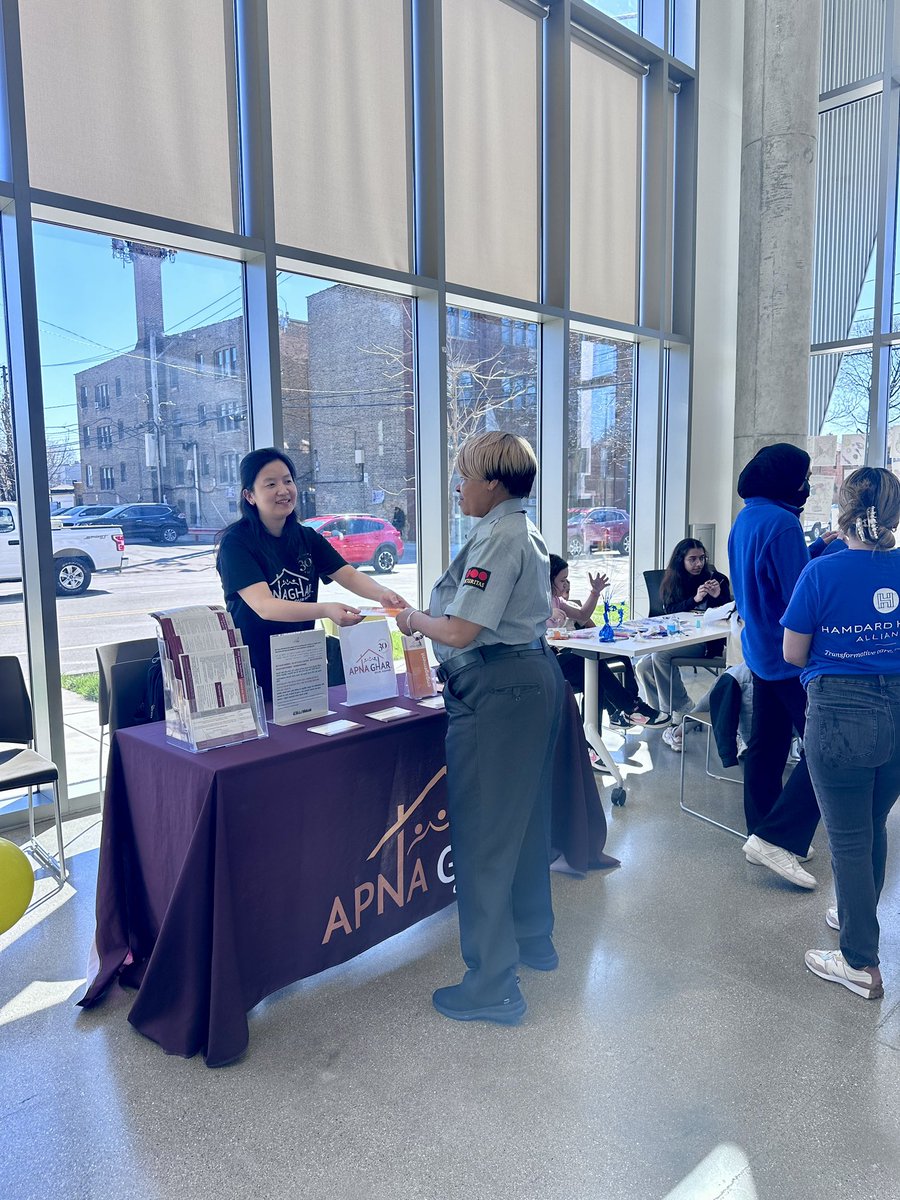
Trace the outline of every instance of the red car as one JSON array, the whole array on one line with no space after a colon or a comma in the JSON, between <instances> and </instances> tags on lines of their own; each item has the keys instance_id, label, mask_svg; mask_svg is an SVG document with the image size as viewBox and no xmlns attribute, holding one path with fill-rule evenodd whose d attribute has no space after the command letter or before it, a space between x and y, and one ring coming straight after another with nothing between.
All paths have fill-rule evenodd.
<instances>
[{"instance_id":1,"label":"red car","mask_svg":"<svg viewBox=\"0 0 900 1200\"><path fill-rule=\"evenodd\" d=\"M583 515L570 515L567 530L567 550L570 557L575 557L584 553L590 554L593 550L609 548L617 551L624 556L630 552L630 521L627 513L622 509L602 507L589 510Z\"/></svg>"},{"instance_id":2,"label":"red car","mask_svg":"<svg viewBox=\"0 0 900 1200\"><path fill-rule=\"evenodd\" d=\"M402 557L404 550L403 540L397 530L386 520L366 514L329 514L308 519L302 523L314 529L331 542L346 561L352 565L370 564L377 573L389 573Z\"/></svg>"}]
</instances>

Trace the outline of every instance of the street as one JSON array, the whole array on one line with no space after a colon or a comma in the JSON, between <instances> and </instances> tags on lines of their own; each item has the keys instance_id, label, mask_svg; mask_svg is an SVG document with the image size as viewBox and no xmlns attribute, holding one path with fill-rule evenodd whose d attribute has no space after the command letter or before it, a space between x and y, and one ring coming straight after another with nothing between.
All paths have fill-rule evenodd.
<instances>
[{"instance_id":1,"label":"street","mask_svg":"<svg viewBox=\"0 0 900 1200\"><path fill-rule=\"evenodd\" d=\"M62 673L75 674L96 670L95 647L100 644L156 635L155 624L148 614L157 609L198 604L224 603L215 564L213 546L180 545L167 547L130 543L127 548L128 565L122 571L96 574L88 591L82 596L57 598ZM588 593L587 570L609 574L616 599L627 597L628 558L610 552L571 560L572 598L582 599ZM23 599L21 584L0 584L0 654L17 654L25 662L26 644ZM374 576L386 586L394 589L412 604L418 603L416 563L401 563L388 575ZM320 599L356 604L359 600L335 584L320 589ZM371 567L362 569L371 575Z\"/></svg>"},{"instance_id":2,"label":"street","mask_svg":"<svg viewBox=\"0 0 900 1200\"><path fill-rule=\"evenodd\" d=\"M88 592L78 597L57 597L62 674L73 675L96 671L96 645L157 635L150 611L197 604L223 604L223 597L214 563L215 547L187 544L170 547L129 543L127 549L128 562L123 571L95 574ZM97 789L97 704L64 690L67 768L70 795ZM588 571L609 575L615 599L627 598L629 559L611 552L570 560L573 599L582 600L589 592ZM27 655L22 584L0 584L0 653L20 656L27 677ZM418 604L418 586L416 562L400 563L391 574L374 577L414 604ZM320 599L358 604L358 599L333 583L320 589ZM594 619L602 621L602 610ZM426 601L430 581L426 581Z\"/></svg>"},{"instance_id":3,"label":"street","mask_svg":"<svg viewBox=\"0 0 900 1200\"><path fill-rule=\"evenodd\" d=\"M87 592L81 596L57 598L62 673L75 674L96 670L96 645L156 635L155 623L148 613L161 609L199 604L223 604L223 598L212 546L180 545L166 547L128 543L127 551L128 564L121 573L109 572L95 575ZM22 584L0 584L0 654L17 654L25 664L26 646ZM416 564L399 564L391 574L376 577L414 603L417 599ZM333 584L320 589L320 599L359 603L351 594ZM362 569L371 575L371 567Z\"/></svg>"}]
</instances>

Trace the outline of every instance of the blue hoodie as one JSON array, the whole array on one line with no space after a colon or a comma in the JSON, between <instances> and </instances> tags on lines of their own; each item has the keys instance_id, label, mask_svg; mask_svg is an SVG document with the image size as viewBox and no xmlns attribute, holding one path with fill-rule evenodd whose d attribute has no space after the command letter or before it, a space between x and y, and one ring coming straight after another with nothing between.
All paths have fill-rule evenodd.
<instances>
[{"instance_id":1,"label":"blue hoodie","mask_svg":"<svg viewBox=\"0 0 900 1200\"><path fill-rule=\"evenodd\" d=\"M819 538L808 550L798 517L801 509L785 502L760 496L750 496L733 524L728 543L731 582L738 611L743 619L742 645L745 661L755 675L768 681L799 677L801 669L785 662L782 654L783 634L780 619L786 609L799 575L810 560L823 552L826 544Z\"/></svg>"}]
</instances>

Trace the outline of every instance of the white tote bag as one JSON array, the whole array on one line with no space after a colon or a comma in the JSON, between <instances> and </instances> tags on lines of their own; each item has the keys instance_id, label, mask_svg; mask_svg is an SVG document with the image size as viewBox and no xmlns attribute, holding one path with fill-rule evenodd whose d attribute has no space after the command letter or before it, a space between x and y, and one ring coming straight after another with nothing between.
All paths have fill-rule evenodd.
<instances>
[{"instance_id":1,"label":"white tote bag","mask_svg":"<svg viewBox=\"0 0 900 1200\"><path fill-rule=\"evenodd\" d=\"M342 659L347 691L346 705L354 705L392 697L398 695L398 686L393 661L391 638L387 620L364 620L357 625L340 628L339 633Z\"/></svg>"}]
</instances>

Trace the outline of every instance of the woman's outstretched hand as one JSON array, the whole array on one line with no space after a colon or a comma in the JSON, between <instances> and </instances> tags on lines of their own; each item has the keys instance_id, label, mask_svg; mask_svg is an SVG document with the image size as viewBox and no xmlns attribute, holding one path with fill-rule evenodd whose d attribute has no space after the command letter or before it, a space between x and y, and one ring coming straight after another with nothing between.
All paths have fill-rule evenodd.
<instances>
[{"instance_id":1,"label":"woman's outstretched hand","mask_svg":"<svg viewBox=\"0 0 900 1200\"><path fill-rule=\"evenodd\" d=\"M363 615L356 609L348 605L336 602L329 602L321 605L323 617L329 619L336 625L340 627L352 626L362 621Z\"/></svg>"}]
</instances>

